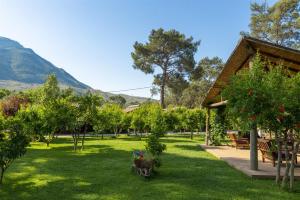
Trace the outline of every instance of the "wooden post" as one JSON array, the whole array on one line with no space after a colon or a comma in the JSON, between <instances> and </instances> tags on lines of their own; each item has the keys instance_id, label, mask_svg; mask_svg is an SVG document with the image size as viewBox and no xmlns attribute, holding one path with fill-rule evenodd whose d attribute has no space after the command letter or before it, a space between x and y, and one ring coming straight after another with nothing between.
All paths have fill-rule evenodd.
<instances>
[{"instance_id":1,"label":"wooden post","mask_svg":"<svg viewBox=\"0 0 300 200\"><path fill-rule=\"evenodd\" d=\"M258 160L257 143L257 127L255 124L252 129L250 131L250 169L253 170L258 170Z\"/></svg>"},{"instance_id":2,"label":"wooden post","mask_svg":"<svg viewBox=\"0 0 300 200\"><path fill-rule=\"evenodd\" d=\"M210 145L210 108L207 108L206 117L206 132L205 143L206 145Z\"/></svg>"}]
</instances>

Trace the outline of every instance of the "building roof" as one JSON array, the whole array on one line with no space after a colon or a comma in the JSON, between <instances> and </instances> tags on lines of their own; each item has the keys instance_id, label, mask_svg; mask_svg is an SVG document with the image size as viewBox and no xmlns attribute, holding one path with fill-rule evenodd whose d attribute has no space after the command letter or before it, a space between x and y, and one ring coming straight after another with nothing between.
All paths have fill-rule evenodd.
<instances>
[{"instance_id":1,"label":"building roof","mask_svg":"<svg viewBox=\"0 0 300 200\"><path fill-rule=\"evenodd\" d=\"M128 113L133 111L137 109L138 107L139 109L139 105L131 105L127 107L124 109L125 114L126 113Z\"/></svg>"},{"instance_id":2,"label":"building roof","mask_svg":"<svg viewBox=\"0 0 300 200\"><path fill-rule=\"evenodd\" d=\"M223 69L217 78L213 85L209 90L203 102L202 101L202 106L206 107L212 103L216 103L222 101L222 100L219 94L224 86L228 84L230 77L242 68L248 62L250 58L258 52L262 55L267 57L271 62L280 63L287 67L292 71L299 72L300 70L300 51L271 43L261 40L247 36L243 36L239 41L237 45L225 64Z\"/></svg>"}]
</instances>

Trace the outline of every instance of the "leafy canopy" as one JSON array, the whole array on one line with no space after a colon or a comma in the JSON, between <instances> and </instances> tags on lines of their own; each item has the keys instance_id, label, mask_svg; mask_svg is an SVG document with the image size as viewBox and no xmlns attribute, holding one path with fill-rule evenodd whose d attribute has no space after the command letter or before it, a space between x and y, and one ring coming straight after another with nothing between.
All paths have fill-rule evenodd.
<instances>
[{"instance_id":1,"label":"leafy canopy","mask_svg":"<svg viewBox=\"0 0 300 200\"><path fill-rule=\"evenodd\" d=\"M267 2L260 4L255 2L251 4L251 10L252 12L250 26L249 24L251 30L250 35L257 38L261 39L281 45L294 48L300 48L300 0L280 0L272 6L268 6Z\"/></svg>"},{"instance_id":2,"label":"leafy canopy","mask_svg":"<svg viewBox=\"0 0 300 200\"><path fill-rule=\"evenodd\" d=\"M160 86L161 102L161 106L165 108L164 96L165 98L165 87L167 86L171 88L174 83L180 81L185 81L186 76L188 76L193 70L195 66L194 55L200 43L199 41L194 42L192 37L186 38L185 35L175 30L166 31L161 28L156 30L152 30L146 43L142 43L136 42L133 47L134 47L134 51L131 55L133 59L134 63L133 68L138 69L142 71L147 74L151 74L155 73L154 78L154 85Z\"/></svg>"}]
</instances>

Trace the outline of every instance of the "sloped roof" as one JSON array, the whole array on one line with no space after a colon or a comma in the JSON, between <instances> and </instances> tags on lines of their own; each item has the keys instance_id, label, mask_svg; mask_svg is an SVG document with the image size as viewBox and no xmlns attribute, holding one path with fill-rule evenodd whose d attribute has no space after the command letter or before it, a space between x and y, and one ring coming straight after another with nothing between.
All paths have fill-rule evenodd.
<instances>
[{"instance_id":1,"label":"sloped roof","mask_svg":"<svg viewBox=\"0 0 300 200\"><path fill-rule=\"evenodd\" d=\"M126 107L124 110L125 113L128 113L133 111L139 108L139 105L133 105Z\"/></svg>"},{"instance_id":2,"label":"sloped roof","mask_svg":"<svg viewBox=\"0 0 300 200\"><path fill-rule=\"evenodd\" d=\"M291 70L296 72L300 72L300 51L271 43L261 40L247 36L243 36L239 41L237 45L232 53L228 59L223 69L213 85L209 90L203 102L202 101L202 106L207 107L209 104L214 103L221 101L219 95L221 90L229 81L231 76L241 69L250 58L258 52L269 59L273 62L280 62Z\"/></svg>"}]
</instances>

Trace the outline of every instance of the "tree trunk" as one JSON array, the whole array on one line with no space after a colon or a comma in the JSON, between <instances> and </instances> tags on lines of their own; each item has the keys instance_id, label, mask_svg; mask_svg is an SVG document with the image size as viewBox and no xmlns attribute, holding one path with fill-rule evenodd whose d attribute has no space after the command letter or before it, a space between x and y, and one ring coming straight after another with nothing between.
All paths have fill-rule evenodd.
<instances>
[{"instance_id":1,"label":"tree trunk","mask_svg":"<svg viewBox=\"0 0 300 200\"><path fill-rule=\"evenodd\" d=\"M74 133L72 134L73 140L73 146L74 144L73 150L76 151L77 151L77 138L76 133Z\"/></svg>"},{"instance_id":2,"label":"tree trunk","mask_svg":"<svg viewBox=\"0 0 300 200\"><path fill-rule=\"evenodd\" d=\"M297 154L299 147L299 142L298 142L294 145L293 143L292 159L290 170L290 184L289 186L291 191L293 190L294 186L294 173L295 163L297 158Z\"/></svg>"},{"instance_id":3,"label":"tree trunk","mask_svg":"<svg viewBox=\"0 0 300 200\"><path fill-rule=\"evenodd\" d=\"M193 131L191 131L191 135L190 136L191 140L193 140Z\"/></svg>"},{"instance_id":4,"label":"tree trunk","mask_svg":"<svg viewBox=\"0 0 300 200\"><path fill-rule=\"evenodd\" d=\"M258 161L257 144L257 128L256 124L255 124L250 132L250 169L253 170L258 170Z\"/></svg>"},{"instance_id":5,"label":"tree trunk","mask_svg":"<svg viewBox=\"0 0 300 200\"><path fill-rule=\"evenodd\" d=\"M87 126L85 124L84 129L84 131L82 139L82 144L81 151L85 150L84 149L84 143L87 130Z\"/></svg>"},{"instance_id":6,"label":"tree trunk","mask_svg":"<svg viewBox=\"0 0 300 200\"><path fill-rule=\"evenodd\" d=\"M114 132L115 137L117 137L117 129L115 127Z\"/></svg>"},{"instance_id":7,"label":"tree trunk","mask_svg":"<svg viewBox=\"0 0 300 200\"><path fill-rule=\"evenodd\" d=\"M210 145L210 110L208 107L206 115L206 128L205 143L206 145Z\"/></svg>"},{"instance_id":8,"label":"tree trunk","mask_svg":"<svg viewBox=\"0 0 300 200\"><path fill-rule=\"evenodd\" d=\"M0 173L0 185L2 185L4 173L4 168L1 167L0 170L1 170Z\"/></svg>"},{"instance_id":9,"label":"tree trunk","mask_svg":"<svg viewBox=\"0 0 300 200\"><path fill-rule=\"evenodd\" d=\"M74 147L76 152L78 148L78 142L80 137L80 133L78 132L79 133L75 133L75 143L74 144L75 146Z\"/></svg>"},{"instance_id":10,"label":"tree trunk","mask_svg":"<svg viewBox=\"0 0 300 200\"><path fill-rule=\"evenodd\" d=\"M281 170L281 164L282 160L281 151L281 143L277 132L276 134L275 132L276 136L275 134L277 146L278 149L277 150L278 156L276 170L276 184L279 184L280 182L281 172L280 174Z\"/></svg>"},{"instance_id":11,"label":"tree trunk","mask_svg":"<svg viewBox=\"0 0 300 200\"><path fill-rule=\"evenodd\" d=\"M288 180L289 170L290 166L289 155L287 141L287 133L285 133L284 136L284 141L285 157L286 167L284 175L282 180L281 187L284 188L286 187Z\"/></svg>"},{"instance_id":12,"label":"tree trunk","mask_svg":"<svg viewBox=\"0 0 300 200\"><path fill-rule=\"evenodd\" d=\"M167 67L164 67L163 71L162 80L161 86L160 97L160 103L162 108L164 109L166 107L165 104L165 88L167 76Z\"/></svg>"}]
</instances>

